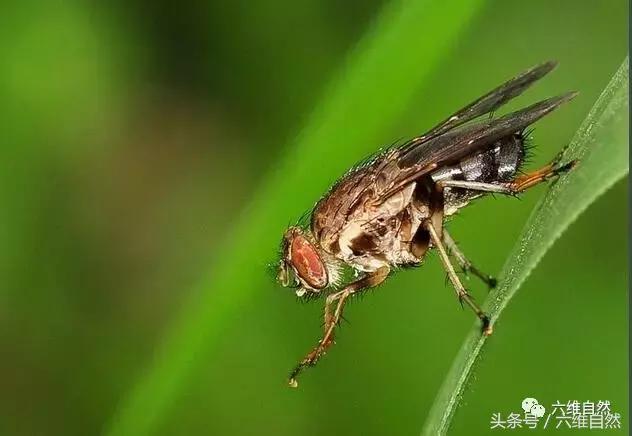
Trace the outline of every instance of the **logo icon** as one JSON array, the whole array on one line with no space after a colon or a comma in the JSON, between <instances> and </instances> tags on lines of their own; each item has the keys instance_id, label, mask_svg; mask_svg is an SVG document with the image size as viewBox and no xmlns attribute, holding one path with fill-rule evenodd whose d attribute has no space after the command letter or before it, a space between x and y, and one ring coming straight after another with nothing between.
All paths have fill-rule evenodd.
<instances>
[{"instance_id":1,"label":"logo icon","mask_svg":"<svg viewBox=\"0 0 632 436\"><path fill-rule=\"evenodd\" d=\"M525 413L529 413L538 418L544 417L545 410L544 406L540 405L537 399L528 397L522 401L522 408Z\"/></svg>"}]
</instances>

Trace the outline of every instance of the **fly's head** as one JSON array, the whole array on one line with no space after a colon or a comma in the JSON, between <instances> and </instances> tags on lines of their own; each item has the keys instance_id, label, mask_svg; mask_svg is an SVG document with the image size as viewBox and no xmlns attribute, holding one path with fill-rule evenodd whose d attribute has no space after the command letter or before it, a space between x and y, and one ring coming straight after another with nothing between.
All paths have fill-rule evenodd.
<instances>
[{"instance_id":1,"label":"fly's head","mask_svg":"<svg viewBox=\"0 0 632 436\"><path fill-rule=\"evenodd\" d=\"M319 250L310 240L301 228L293 226L289 228L284 234L281 247L282 255L278 265L277 280L282 286L296 289L296 295L301 297L307 294L316 295L329 284L328 272Z\"/></svg>"}]
</instances>

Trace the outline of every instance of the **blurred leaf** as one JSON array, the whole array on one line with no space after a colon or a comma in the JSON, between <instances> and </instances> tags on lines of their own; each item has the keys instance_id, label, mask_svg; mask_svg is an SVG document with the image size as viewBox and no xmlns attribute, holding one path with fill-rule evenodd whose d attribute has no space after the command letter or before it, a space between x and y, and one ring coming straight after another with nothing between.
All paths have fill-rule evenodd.
<instances>
[{"instance_id":1,"label":"blurred leaf","mask_svg":"<svg viewBox=\"0 0 632 436\"><path fill-rule=\"evenodd\" d=\"M497 321L501 313L526 279L553 244L576 219L585 210L600 196L628 173L629 92L629 60L627 57L589 113L564 154L564 161L579 159L578 167L558 180L550 189L531 215L520 240L504 266L499 287L491 291L485 305L493 323ZM479 361L486 337L480 335L480 327L478 322L472 329L460 350L435 400L422 431L423 435L442 435L448 431L475 365Z\"/></svg>"},{"instance_id":2,"label":"blurred leaf","mask_svg":"<svg viewBox=\"0 0 632 436\"><path fill-rule=\"evenodd\" d=\"M334 178L369 151L374 151L376 140L386 135L391 125L409 106L414 93L455 44L461 31L482 5L483 1L450 0L442 2L426 0L402 0L389 3L379 16L373 27L359 43L349 57L347 64L325 94L300 135L255 195L253 201L242 216L237 219L232 234L228 234L217 263L200 282L193 299L186 305L147 372L121 404L106 433L110 435L144 435L152 432L184 388L196 365L203 362L201 354L213 349L228 323L234 322L234 316L246 299L265 283L264 262L274 252L288 219L297 216L296 202L286 202L287 198L298 199L305 208L324 191Z\"/></svg>"}]
</instances>

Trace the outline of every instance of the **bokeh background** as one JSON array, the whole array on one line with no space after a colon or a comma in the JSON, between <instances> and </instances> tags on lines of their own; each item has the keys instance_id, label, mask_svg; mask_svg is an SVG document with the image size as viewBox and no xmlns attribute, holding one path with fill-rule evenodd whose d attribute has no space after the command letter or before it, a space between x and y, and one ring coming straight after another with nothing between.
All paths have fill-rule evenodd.
<instances>
[{"instance_id":1,"label":"bokeh background","mask_svg":"<svg viewBox=\"0 0 632 436\"><path fill-rule=\"evenodd\" d=\"M4 2L0 20L0 84L2 131L0 167L0 435L101 435L147 371L179 313L222 252L232 225L301 129L327 84L336 77L344 60L384 6L384 1L290 1L180 2L131 0L96 3L85 1L36 2ZM436 258L431 255L422 269L403 272L349 308L334 350L303 378L299 391L285 387L287 372L319 338L322 303L298 304L290 291L279 288L269 279L223 321L221 338L201 353L181 389L160 413L152 435L223 435L418 434L440 385L472 322L471 313L460 309ZM553 247L503 315L474 375L450 433L457 435L488 434L491 413L519 411L522 398L533 395L543 404L572 400L608 400L623 416L621 434L628 434L628 195L626 179L601 197ZM413 136L502 81L532 65L548 59L560 60L560 67L516 105L572 89L581 91L580 98L536 125L534 166L545 162L566 144L627 53L628 1L489 1L468 24L417 93L418 97L385 138L376 138L367 151L401 137ZM480 267L497 274L534 205L547 188L539 186L519 200L504 198L479 200L450 223L451 232ZM279 216L276 231L301 214L306 198L270 199L270 203L296 204L295 216ZM269 259L253 258L250 274L263 274L276 249L271 245ZM472 280L472 293L482 302L487 290ZM327 164L325 155L314 171Z\"/></svg>"}]
</instances>

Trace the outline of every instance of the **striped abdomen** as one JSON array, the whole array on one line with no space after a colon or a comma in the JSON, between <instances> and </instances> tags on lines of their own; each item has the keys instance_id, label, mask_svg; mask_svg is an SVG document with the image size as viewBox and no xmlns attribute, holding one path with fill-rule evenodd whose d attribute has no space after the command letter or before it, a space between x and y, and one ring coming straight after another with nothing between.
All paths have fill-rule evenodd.
<instances>
[{"instance_id":1,"label":"striped abdomen","mask_svg":"<svg viewBox=\"0 0 632 436\"><path fill-rule=\"evenodd\" d=\"M488 183L498 183L512 181L523 162L525 155L525 137L521 131L496 142L490 149L468 157L453 165L440 168L432 173L431 177L434 182L445 180L461 180ZM481 196L480 192L456 188L447 188L445 192L445 214L449 216L475 198Z\"/></svg>"}]
</instances>

